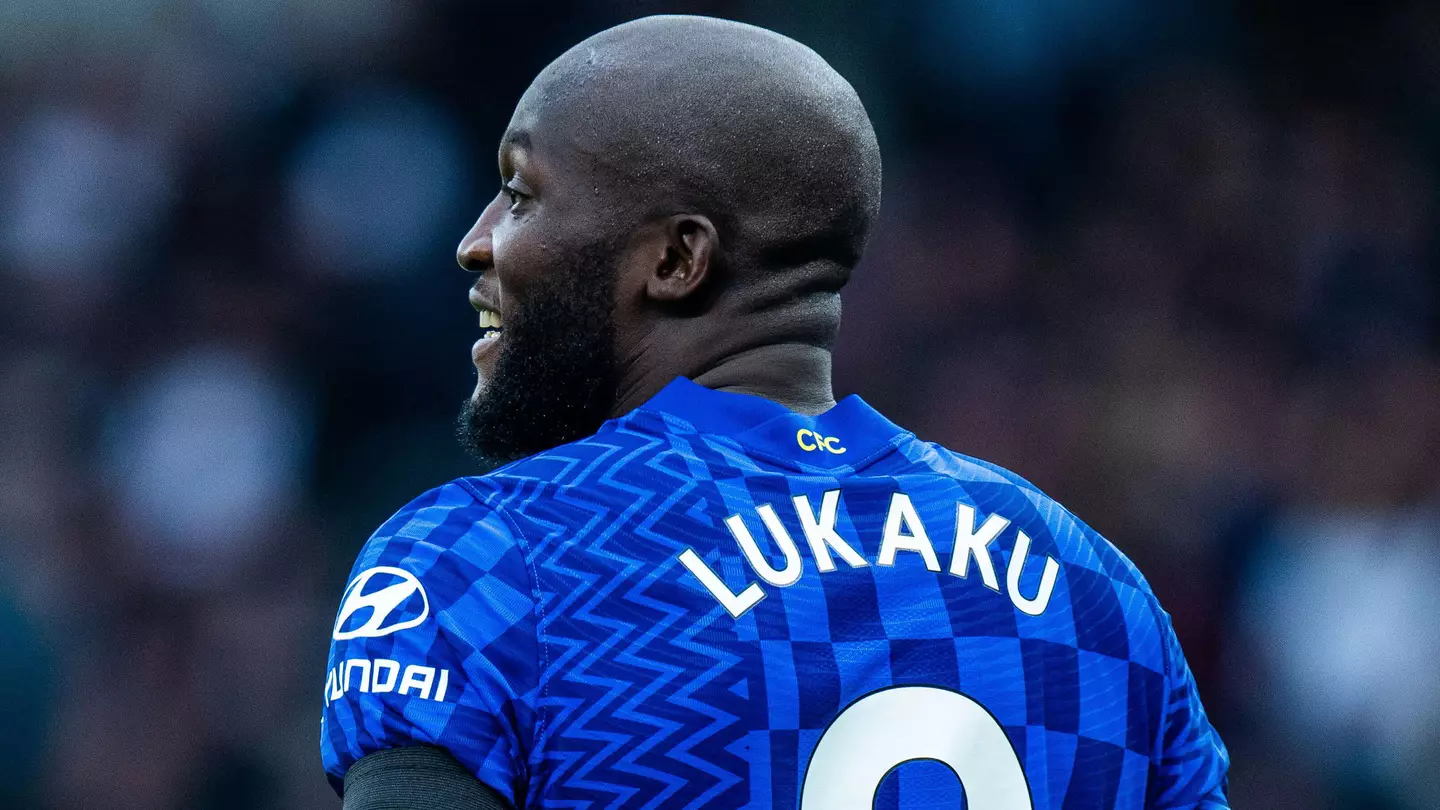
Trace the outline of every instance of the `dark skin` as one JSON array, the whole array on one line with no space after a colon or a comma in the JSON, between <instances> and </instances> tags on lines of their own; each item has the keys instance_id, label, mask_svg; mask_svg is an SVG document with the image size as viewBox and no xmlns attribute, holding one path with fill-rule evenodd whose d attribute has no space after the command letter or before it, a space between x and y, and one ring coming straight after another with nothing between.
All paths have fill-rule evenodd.
<instances>
[{"instance_id":1,"label":"dark skin","mask_svg":"<svg viewBox=\"0 0 1440 810\"><path fill-rule=\"evenodd\" d=\"M617 207L606 206L605 177L595 170L580 128L558 116L530 110L523 100L501 142L499 158L502 188L458 246L457 260L464 269L480 274L469 297L474 307L510 314L527 292L544 283L560 252L574 250L597 234L630 229L617 260L616 351L620 372L615 416L630 412L679 375L709 388L761 396L801 413L816 415L834 406L830 350L800 340L808 319L791 310L758 309L723 289L699 316L674 317L675 308L699 299L714 279L725 240L712 220L701 213L678 213L650 221L632 222ZM477 397L493 374L498 345L477 352ZM816 301L814 317L829 317L827 302Z\"/></svg>"},{"instance_id":2,"label":"dark skin","mask_svg":"<svg viewBox=\"0 0 1440 810\"><path fill-rule=\"evenodd\" d=\"M812 50L772 32L714 18L655 16L605 30L569 49L542 71L520 101L500 145L501 189L458 246L457 260L478 276L469 297L488 333L471 350L479 381L460 419L460 439L488 469L593 433L604 420L636 409L680 375L711 389L756 395L810 416L833 408L830 349L840 321L840 291L858 260L880 205L880 156L872 125L854 89ZM346 810L401 806L466 808L510 806L442 750L412 745L395 760L372 759L355 786L346 776ZM441 799L440 786L456 789Z\"/></svg>"}]
</instances>

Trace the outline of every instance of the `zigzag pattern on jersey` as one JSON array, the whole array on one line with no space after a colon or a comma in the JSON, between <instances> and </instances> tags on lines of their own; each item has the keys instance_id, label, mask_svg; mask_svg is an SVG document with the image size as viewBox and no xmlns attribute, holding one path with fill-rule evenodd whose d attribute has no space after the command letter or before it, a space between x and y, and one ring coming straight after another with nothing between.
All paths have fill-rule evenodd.
<instances>
[{"instance_id":1,"label":"zigzag pattern on jersey","mask_svg":"<svg viewBox=\"0 0 1440 810\"><path fill-rule=\"evenodd\" d=\"M744 697L732 689L743 676L726 677L741 661L731 634L710 631L724 613L719 607L697 615L676 574L675 557L688 546L681 540L697 519L710 521L700 507L719 500L712 478L741 474L735 464L754 465L736 449L691 446L686 437L658 437L618 427L475 481L498 489L496 502L521 525L530 544L527 555L541 585L539 633L550 656L543 664L536 705L543 719L536 739L532 786L548 795L547 806L652 808L700 805L726 795L745 796L746 761L733 752L730 762L717 762L715 751L732 748L740 739L737 710ZM628 535L630 548L608 542L618 534Z\"/></svg>"},{"instance_id":2,"label":"zigzag pattern on jersey","mask_svg":"<svg viewBox=\"0 0 1440 810\"><path fill-rule=\"evenodd\" d=\"M794 485L729 438L693 432L670 420L644 413L608 425L602 432L471 481L483 501L513 522L535 585L542 659L533 704L540 717L528 764L529 803L555 807L679 807L789 804L803 774L803 756L780 755L789 730L746 736L759 712L796 711L805 734L814 735L842 706L841 667L839 643L794 641L784 599L766 600L736 623L677 565L676 556L692 545L726 580L739 571L707 541L728 536L718 517L789 499ZM983 513L1000 513L1028 528L1032 554L1059 556L1071 565L1050 612L1019 627L1010 612L979 609L976 602L935 595L947 632L988 656L987 672L1009 672L1009 684L993 705L1008 708L1005 728L1030 774L1050 774L1052 783L1032 785L1040 802L1113 802L1118 786L1093 776L1142 768L1159 728L1144 721L1160 698L1162 640L1156 622L1162 615L1135 568L1067 511L1014 474L918 441L865 472L872 483L847 500L846 534L873 557L890 492L905 487L920 503L945 501L923 491L958 479ZM910 617L916 597L879 594L873 570L855 575L841 614L818 617L850 641L874 645L863 663L885 669L896 649L931 649L885 629L885 618ZM804 668L811 680L786 687L781 671L769 672L757 649L788 650L791 672ZM1082 702L1081 667L1129 672L1129 679L1091 678ZM755 745L766 745L769 774L750 773ZM917 462L947 477L941 481L914 474ZM792 696L781 701L769 695L771 677ZM943 557L951 544L941 531L933 540ZM1006 569L1011 552L998 549L996 567ZM820 585L823 600L846 579ZM962 588L955 580L940 579L940 592ZM971 691L995 687L972 680Z\"/></svg>"}]
</instances>

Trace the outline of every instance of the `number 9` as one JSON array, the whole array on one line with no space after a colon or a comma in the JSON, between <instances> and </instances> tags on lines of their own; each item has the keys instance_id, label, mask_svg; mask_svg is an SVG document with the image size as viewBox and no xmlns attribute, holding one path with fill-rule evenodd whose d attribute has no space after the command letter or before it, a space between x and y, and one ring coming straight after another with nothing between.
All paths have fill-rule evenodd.
<instances>
[{"instance_id":1,"label":"number 9","mask_svg":"<svg viewBox=\"0 0 1440 810\"><path fill-rule=\"evenodd\" d=\"M1020 761L999 723L982 705L957 691L929 686L898 686L869 693L842 711L820 738L807 768L801 794L800 810L872 810L875 794L886 774L904 762L933 759L952 768L962 784L969 807L990 810L1033 810L1032 799Z\"/></svg>"}]
</instances>

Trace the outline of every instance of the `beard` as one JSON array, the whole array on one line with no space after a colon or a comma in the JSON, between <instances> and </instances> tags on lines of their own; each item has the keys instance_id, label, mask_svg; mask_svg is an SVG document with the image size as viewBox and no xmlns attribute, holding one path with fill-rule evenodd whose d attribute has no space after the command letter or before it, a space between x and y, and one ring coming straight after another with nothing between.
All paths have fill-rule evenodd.
<instances>
[{"instance_id":1,"label":"beard","mask_svg":"<svg viewBox=\"0 0 1440 810\"><path fill-rule=\"evenodd\" d=\"M580 250L568 267L558 268L543 289L525 299L507 320L493 378L463 405L456 430L462 446L487 470L593 434L611 416L618 400L614 313L616 283L615 250L599 242Z\"/></svg>"}]
</instances>

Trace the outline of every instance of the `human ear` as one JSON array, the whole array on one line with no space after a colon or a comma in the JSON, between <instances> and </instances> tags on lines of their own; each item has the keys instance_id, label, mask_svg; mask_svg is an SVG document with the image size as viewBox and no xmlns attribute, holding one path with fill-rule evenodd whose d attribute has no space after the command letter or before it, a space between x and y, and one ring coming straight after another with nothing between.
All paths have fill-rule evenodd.
<instances>
[{"instance_id":1,"label":"human ear","mask_svg":"<svg viewBox=\"0 0 1440 810\"><path fill-rule=\"evenodd\" d=\"M679 302L692 298L718 267L720 245L717 231L708 217L696 214L682 214L669 217L662 225L664 244L659 260L647 278L646 293L651 299L664 302Z\"/></svg>"}]
</instances>

